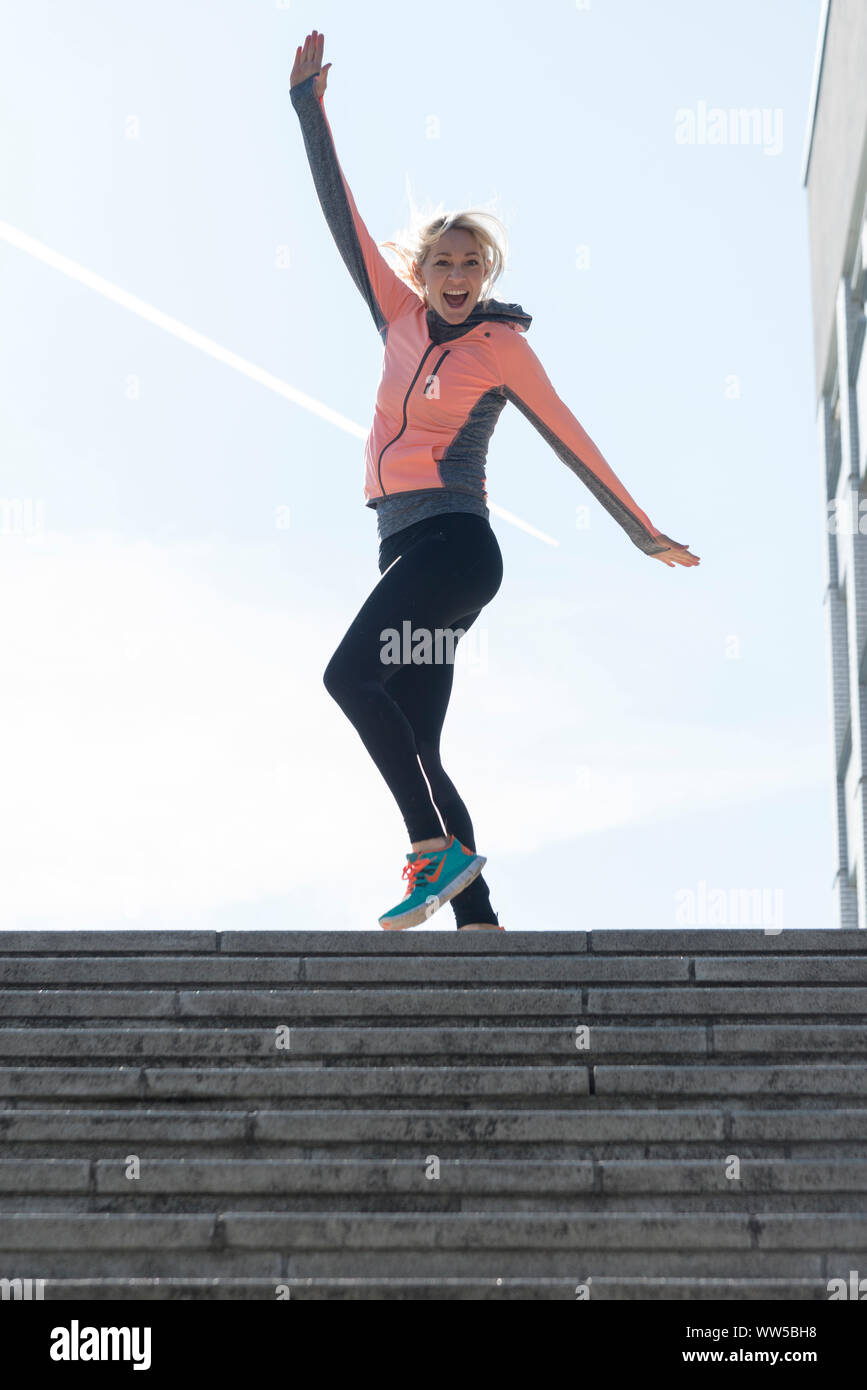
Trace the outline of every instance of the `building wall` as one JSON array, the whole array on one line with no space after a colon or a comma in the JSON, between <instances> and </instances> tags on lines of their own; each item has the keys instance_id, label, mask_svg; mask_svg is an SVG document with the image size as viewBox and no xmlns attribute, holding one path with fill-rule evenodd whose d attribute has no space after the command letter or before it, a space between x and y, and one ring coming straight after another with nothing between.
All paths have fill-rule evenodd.
<instances>
[{"instance_id":1,"label":"building wall","mask_svg":"<svg viewBox=\"0 0 867 1390\"><path fill-rule=\"evenodd\" d=\"M867 354L865 350L864 269L867 258L867 0L831 0L820 36L821 67L808 136L806 175L811 263L817 420L822 477L827 652L831 723L833 850L832 886L838 927L867 929L867 500Z\"/></svg>"},{"instance_id":2,"label":"building wall","mask_svg":"<svg viewBox=\"0 0 867 1390\"><path fill-rule=\"evenodd\" d=\"M837 358L834 348L837 287L844 266L851 265L860 228L861 213L867 189L867 0L831 0L807 179L813 303L815 367L817 394L828 388Z\"/></svg>"}]
</instances>

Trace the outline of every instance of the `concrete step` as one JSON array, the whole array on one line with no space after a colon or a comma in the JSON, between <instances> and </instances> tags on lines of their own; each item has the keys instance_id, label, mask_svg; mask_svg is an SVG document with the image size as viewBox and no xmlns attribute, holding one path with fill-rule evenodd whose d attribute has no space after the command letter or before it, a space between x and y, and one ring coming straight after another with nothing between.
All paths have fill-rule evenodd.
<instances>
[{"instance_id":1,"label":"concrete step","mask_svg":"<svg viewBox=\"0 0 867 1390\"><path fill-rule=\"evenodd\" d=\"M295 989L158 990L145 987L138 990L57 988L0 990L0 1015L6 1018L61 1019L234 1019L286 1025L322 1018L362 1018L371 1022L387 1022L394 1018L487 1019L520 1017L529 1022L547 1021L553 1015L572 1025L617 1017L635 1016L724 1021L755 1016L811 1020L835 1015L840 1021L861 1022L867 1009L867 988L841 986L715 987L696 988L686 984L681 987L630 988L507 988L395 987L388 989L299 987Z\"/></svg>"},{"instance_id":2,"label":"concrete step","mask_svg":"<svg viewBox=\"0 0 867 1390\"><path fill-rule=\"evenodd\" d=\"M301 985L356 986L455 985L472 986L549 984L572 986L585 983L635 984L642 983L822 984L867 985L867 952L753 957L744 954L703 958L664 954L635 957L570 954L533 956L461 954L423 958L417 954L394 957L365 955L252 957L240 955L205 957L173 955L77 956L47 955L37 957L6 954L0 941L0 980L5 988L87 986L97 977L103 985L156 987L165 984L195 987L277 988Z\"/></svg>"},{"instance_id":3,"label":"concrete step","mask_svg":"<svg viewBox=\"0 0 867 1390\"><path fill-rule=\"evenodd\" d=\"M774 1193L811 1193L822 1184L837 1192L867 1192L867 1158L848 1160L744 1160L737 1182L725 1176L725 1165L717 1161L531 1160L449 1160L443 1163L435 1187L449 1194L471 1197L494 1193L559 1197L577 1194L648 1194L655 1191L680 1194L737 1192ZM427 1164L414 1160L228 1160L190 1158L182 1160L149 1160L135 1184L140 1191L163 1194L300 1194L304 1195L421 1194L427 1199L434 1185L425 1175ZM0 1159L0 1192L115 1195L129 1192L130 1180L114 1161L45 1159L28 1161Z\"/></svg>"},{"instance_id":4,"label":"concrete step","mask_svg":"<svg viewBox=\"0 0 867 1390\"><path fill-rule=\"evenodd\" d=\"M545 1213L627 1211L686 1213L706 1211L711 1200L717 1210L747 1213L863 1211L867 1185L867 1162L855 1160L745 1160L735 1180L721 1161L525 1160L444 1160L433 1179L429 1163L418 1160L161 1160L146 1158L134 1183L124 1161L85 1160L0 1160L0 1212L213 1213L216 1204L260 1211L264 1200L271 1211L344 1212L516 1211Z\"/></svg>"},{"instance_id":5,"label":"concrete step","mask_svg":"<svg viewBox=\"0 0 867 1390\"><path fill-rule=\"evenodd\" d=\"M371 1300L381 1301L454 1300L577 1300L579 1281L568 1278L423 1277L413 1278L234 1278L230 1276L207 1278L120 1277L52 1279L41 1293L46 1301L156 1301L169 1300L200 1301L274 1300L280 1298L326 1301ZM825 1278L735 1278L598 1276L586 1284L594 1301L657 1300L694 1301L703 1299L735 1301L756 1300L826 1300L829 1292Z\"/></svg>"},{"instance_id":6,"label":"concrete step","mask_svg":"<svg viewBox=\"0 0 867 1390\"><path fill-rule=\"evenodd\" d=\"M0 1098L26 1104L65 1106L69 1099L149 1101L172 1100L211 1101L306 1099L340 1100L358 1107L371 1098L386 1098L406 1103L487 1097L534 1109L572 1097L633 1095L689 1104L696 1096L766 1098L778 1096L805 1097L825 1101L830 1097L859 1097L867 1095L867 1063L764 1066L665 1065L583 1066L577 1060L570 1066L450 1066L398 1067L389 1065L332 1067L319 1066L190 1068L118 1066L114 1067L0 1067Z\"/></svg>"},{"instance_id":7,"label":"concrete step","mask_svg":"<svg viewBox=\"0 0 867 1390\"><path fill-rule=\"evenodd\" d=\"M409 1024L392 1028L374 1026L361 1019L359 1026L291 1027L289 1048L277 1052L272 1027L210 1027L188 1020L177 1026L81 1025L61 1022L55 1026L8 1026L0 1030L0 1059L31 1062L62 1057L70 1061L113 1058L120 1062L162 1062L180 1058L253 1062L281 1067L335 1057L368 1058L402 1065L414 1059L435 1064L453 1058L476 1062L481 1054L491 1065L518 1058L558 1065L639 1058L646 1062L677 1057L692 1059L749 1058L770 1065L786 1065L799 1056L831 1062L867 1061L867 1025L819 1022L715 1024L593 1025L579 1051L574 1026L429 1026Z\"/></svg>"},{"instance_id":8,"label":"concrete step","mask_svg":"<svg viewBox=\"0 0 867 1390\"><path fill-rule=\"evenodd\" d=\"M472 1157L467 1148L493 1154L507 1145L564 1145L577 1156L592 1155L595 1146L619 1144L630 1149L655 1145L661 1151L677 1147L696 1157L700 1147L716 1155L724 1145L739 1144L738 1154L752 1157L745 1146L775 1143L794 1149L812 1144L830 1144L843 1156L858 1157L867 1136L867 1107L804 1107L800 1109L686 1108L602 1109L589 1104L583 1109L439 1109L342 1109L198 1110L168 1107L0 1109L0 1131L5 1135L4 1154L12 1158L11 1146L49 1142L60 1157L60 1147L77 1143L95 1157L102 1145L130 1143L182 1147L194 1144L243 1144L264 1151L271 1144L287 1154L292 1146L450 1144L452 1157ZM852 1155L842 1153L846 1143L851 1141Z\"/></svg>"},{"instance_id":9,"label":"concrete step","mask_svg":"<svg viewBox=\"0 0 867 1390\"><path fill-rule=\"evenodd\" d=\"M443 1275L543 1276L634 1275L639 1261L650 1274L711 1277L790 1276L818 1279L854 1267L867 1244L867 1217L863 1213L811 1214L608 1213L600 1214L524 1213L328 1214L227 1211L218 1215L0 1214L0 1261L22 1279L93 1274L93 1258L98 1258L101 1275L155 1274L170 1249L173 1274L295 1274L349 1277Z\"/></svg>"},{"instance_id":10,"label":"concrete step","mask_svg":"<svg viewBox=\"0 0 867 1390\"><path fill-rule=\"evenodd\" d=\"M358 931L226 931L124 929L115 931L3 930L2 955L155 955L174 953L204 957L216 955L261 956L277 955L318 956L357 954L390 957L420 953L427 958L443 955L564 954L623 955L636 958L662 954L711 956L721 954L818 955L867 951L867 933L857 930L802 929L781 931L731 927L698 926L672 929L601 929L586 931L509 930L503 933L480 934L417 928L402 932Z\"/></svg>"}]
</instances>

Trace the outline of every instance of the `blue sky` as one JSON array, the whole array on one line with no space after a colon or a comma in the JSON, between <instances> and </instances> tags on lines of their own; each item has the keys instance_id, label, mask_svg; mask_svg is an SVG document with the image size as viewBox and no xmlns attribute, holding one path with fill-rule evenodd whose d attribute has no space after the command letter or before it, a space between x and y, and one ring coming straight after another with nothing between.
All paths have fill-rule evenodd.
<instances>
[{"instance_id":1,"label":"blue sky","mask_svg":"<svg viewBox=\"0 0 867 1390\"><path fill-rule=\"evenodd\" d=\"M696 569L669 568L643 555L514 407L503 412L488 451L488 499L557 544L493 514L506 576L458 667L443 740L444 764L470 807L494 906L507 929L663 927L711 922L778 927L833 927L833 771L823 605L821 493L816 433L806 201L801 172L820 0L594 0L576 3L379 4L158 0L145 6L6 0L0 49L0 379L1 496L30 506L0 537L5 639L1 648L3 927L370 928L401 897L406 829L383 781L321 680L329 657L378 576L375 514L362 503L362 451L381 367L382 342L323 222L288 89L295 47L314 26L325 34L326 106L342 166L367 225L378 242L398 234L415 204L490 207L509 227L510 263L494 292L534 315L528 338L559 393L653 523L702 557ZM676 130L701 107L766 111L774 141L683 144ZM455 929L448 905L428 926Z\"/></svg>"}]
</instances>

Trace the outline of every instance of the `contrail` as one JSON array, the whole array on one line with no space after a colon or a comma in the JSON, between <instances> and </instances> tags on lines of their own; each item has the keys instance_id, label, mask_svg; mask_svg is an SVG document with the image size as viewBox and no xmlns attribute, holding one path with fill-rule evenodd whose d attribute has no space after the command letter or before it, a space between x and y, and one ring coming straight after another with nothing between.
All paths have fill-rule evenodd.
<instances>
[{"instance_id":1,"label":"contrail","mask_svg":"<svg viewBox=\"0 0 867 1390\"><path fill-rule=\"evenodd\" d=\"M367 439L368 429L295 388L278 377L226 348L220 344L49 247L8 223L0 221L0 238L22 251L185 342L356 438ZM558 541L496 505L488 502L489 509L503 519L550 545L559 546Z\"/></svg>"},{"instance_id":2,"label":"contrail","mask_svg":"<svg viewBox=\"0 0 867 1390\"><path fill-rule=\"evenodd\" d=\"M247 376L358 438L366 439L368 430L291 386L272 374L225 348L216 342L126 291L5 222L0 222L0 236L9 243L142 318L237 371Z\"/></svg>"}]
</instances>

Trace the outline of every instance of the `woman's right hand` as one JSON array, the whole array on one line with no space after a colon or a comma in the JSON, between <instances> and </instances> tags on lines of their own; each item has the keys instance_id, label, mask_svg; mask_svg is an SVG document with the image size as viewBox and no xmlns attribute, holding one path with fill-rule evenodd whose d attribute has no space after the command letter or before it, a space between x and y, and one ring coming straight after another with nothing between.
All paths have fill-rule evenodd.
<instances>
[{"instance_id":1,"label":"woman's right hand","mask_svg":"<svg viewBox=\"0 0 867 1390\"><path fill-rule=\"evenodd\" d=\"M305 80L313 74L319 74L313 84L316 95L320 100L326 89L328 68L333 64L329 63L322 67L322 60L324 48L324 36L315 30L306 37L304 44L296 49L295 60L290 77L290 87L297 85Z\"/></svg>"}]
</instances>

